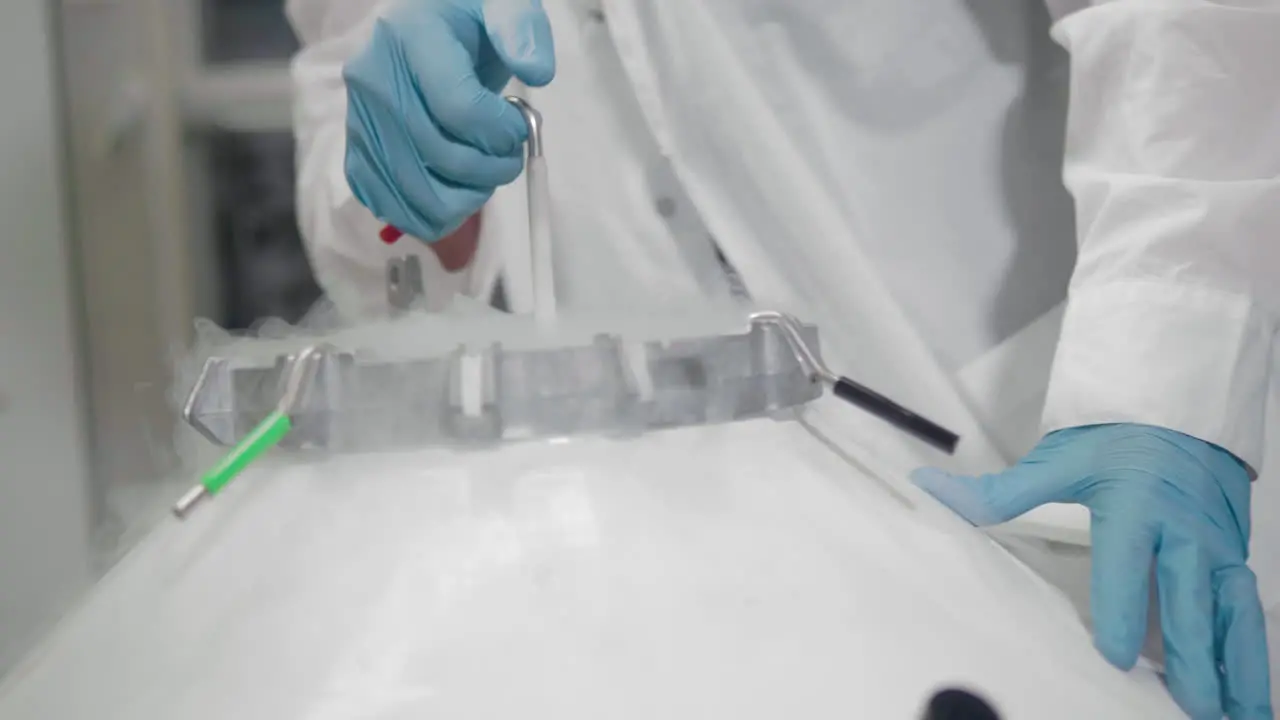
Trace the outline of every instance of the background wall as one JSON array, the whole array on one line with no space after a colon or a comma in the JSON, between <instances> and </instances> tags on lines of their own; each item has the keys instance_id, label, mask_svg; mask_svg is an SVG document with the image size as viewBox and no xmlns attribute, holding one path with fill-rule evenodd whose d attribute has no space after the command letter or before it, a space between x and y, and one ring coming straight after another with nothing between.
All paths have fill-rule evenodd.
<instances>
[{"instance_id":1,"label":"background wall","mask_svg":"<svg viewBox=\"0 0 1280 720\"><path fill-rule=\"evenodd\" d=\"M90 483L86 452L85 407L80 375L77 312L65 212L65 178L52 16L46 0L5 0L0 28L0 208L0 675L13 664L89 583L92 576L89 537Z\"/></svg>"},{"instance_id":2,"label":"background wall","mask_svg":"<svg viewBox=\"0 0 1280 720\"><path fill-rule=\"evenodd\" d=\"M59 0L64 79L66 84L76 239L82 251L95 470L93 514L94 544L104 565L111 563L157 518L193 478L181 476L171 450L175 422L171 367L190 339L194 317L209 318L226 327L245 328L270 315L296 320L319 295L298 237L294 216L290 89L287 63L296 45L279 0Z\"/></svg>"},{"instance_id":3,"label":"background wall","mask_svg":"<svg viewBox=\"0 0 1280 720\"><path fill-rule=\"evenodd\" d=\"M171 451L176 422L170 369L188 342L195 317L207 317L224 326L248 327L267 315L296 319L318 295L293 220L293 163L287 62L296 45L279 0L6 0L0 3L0 366L0 676L10 668L86 588L156 522L194 478L182 476Z\"/></svg>"}]
</instances>

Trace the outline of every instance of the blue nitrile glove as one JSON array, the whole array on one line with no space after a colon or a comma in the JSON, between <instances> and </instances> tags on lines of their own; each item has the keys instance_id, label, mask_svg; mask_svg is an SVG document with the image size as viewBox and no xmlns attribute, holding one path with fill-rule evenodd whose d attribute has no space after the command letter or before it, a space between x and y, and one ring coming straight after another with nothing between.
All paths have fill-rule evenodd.
<instances>
[{"instance_id":1,"label":"blue nitrile glove","mask_svg":"<svg viewBox=\"0 0 1280 720\"><path fill-rule=\"evenodd\" d=\"M528 132L521 114L498 94L513 76L530 86L546 85L556 73L550 24L539 0L406 0L377 22L370 43L343 69L348 92L346 176L354 196L380 220L429 243L443 237L480 209L498 186L514 181L523 168L522 147Z\"/></svg>"},{"instance_id":2,"label":"blue nitrile glove","mask_svg":"<svg viewBox=\"0 0 1280 720\"><path fill-rule=\"evenodd\" d=\"M1168 686L1175 700L1193 718L1206 720L1272 718L1264 617L1253 572L1246 566L1250 525L1250 478L1246 467L1228 451L1171 430L1130 423L1072 428L1051 433L1016 466L1002 473L973 477L955 476L930 468L913 472L912 481L976 525L990 525L1006 521L1048 502L1078 503L1090 508L1092 544L1091 606L1096 646L1112 664L1126 670L1135 664L1146 634L1150 568L1155 563Z\"/></svg>"}]
</instances>

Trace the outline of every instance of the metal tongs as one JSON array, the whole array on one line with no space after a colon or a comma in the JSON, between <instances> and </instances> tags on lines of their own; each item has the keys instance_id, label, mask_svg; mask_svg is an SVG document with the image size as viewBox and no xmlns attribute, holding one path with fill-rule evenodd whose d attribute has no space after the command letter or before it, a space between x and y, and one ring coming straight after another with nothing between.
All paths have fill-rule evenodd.
<instances>
[{"instance_id":1,"label":"metal tongs","mask_svg":"<svg viewBox=\"0 0 1280 720\"><path fill-rule=\"evenodd\" d=\"M532 291L533 313L538 322L545 323L554 322L557 312L553 265L551 213L548 171L544 157L542 136L543 122L541 114L526 101L516 96L509 96L505 98L522 116L528 129L526 148L527 154L524 174L527 187L530 281ZM410 254L405 256L391 259L387 267L387 301L393 312L409 309L424 293L421 264L417 255ZM387 225L380 233L381 239L388 244L396 243L404 234L397 229ZM509 258L509 270L520 265Z\"/></svg>"},{"instance_id":2,"label":"metal tongs","mask_svg":"<svg viewBox=\"0 0 1280 720\"><path fill-rule=\"evenodd\" d=\"M775 325L782 331L796 359L814 382L820 382L831 389L834 395L862 409L930 445L948 454L953 454L959 440L958 435L896 403L888 398L844 376L837 375L827 367L804 340L799 330L799 323L793 316L773 311L763 311L750 315L751 322Z\"/></svg>"},{"instance_id":3,"label":"metal tongs","mask_svg":"<svg viewBox=\"0 0 1280 720\"><path fill-rule=\"evenodd\" d=\"M289 368L284 392L275 410L270 413L213 468L204 475L199 483L188 491L173 507L174 514L182 520L201 502L217 494L254 460L281 441L293 428L293 415L299 408L324 356L334 348L327 344L321 343L306 348L293 358Z\"/></svg>"},{"instance_id":4,"label":"metal tongs","mask_svg":"<svg viewBox=\"0 0 1280 720\"><path fill-rule=\"evenodd\" d=\"M528 200L528 218L531 260L534 313L535 319L540 322L553 322L557 313L557 308L554 285L550 193L546 162L543 154L542 131L543 122L540 113L520 97L510 96L505 98L520 111L528 127L527 154L525 172Z\"/></svg>"}]
</instances>

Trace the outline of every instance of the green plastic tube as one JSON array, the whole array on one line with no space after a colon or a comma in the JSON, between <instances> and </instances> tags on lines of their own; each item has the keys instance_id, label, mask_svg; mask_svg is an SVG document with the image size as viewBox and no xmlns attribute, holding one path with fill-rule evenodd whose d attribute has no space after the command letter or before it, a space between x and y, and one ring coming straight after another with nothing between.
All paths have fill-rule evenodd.
<instances>
[{"instance_id":1,"label":"green plastic tube","mask_svg":"<svg viewBox=\"0 0 1280 720\"><path fill-rule=\"evenodd\" d=\"M212 469L202 477L201 484L210 497L215 495L264 452L273 447L292 429L292 422L287 414L277 410L266 417Z\"/></svg>"}]
</instances>

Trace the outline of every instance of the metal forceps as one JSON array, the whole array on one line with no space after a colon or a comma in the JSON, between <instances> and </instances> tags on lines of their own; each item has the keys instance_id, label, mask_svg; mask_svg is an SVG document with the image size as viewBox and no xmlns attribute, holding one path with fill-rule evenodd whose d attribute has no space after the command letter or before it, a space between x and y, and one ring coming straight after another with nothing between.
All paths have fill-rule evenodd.
<instances>
[{"instance_id":1,"label":"metal forceps","mask_svg":"<svg viewBox=\"0 0 1280 720\"><path fill-rule=\"evenodd\" d=\"M555 321L557 313L554 281L550 195L548 173L543 150L543 120L541 114L524 99L514 96L505 96L506 100L520 113L527 127L525 178L528 198L528 221L531 273L534 315L539 322L547 323ZM387 291L389 303L393 309L406 309L423 294L422 271L416 256L390 259L387 268ZM394 244L403 236L402 232L392 226L385 226L379 236L386 244Z\"/></svg>"},{"instance_id":2,"label":"metal forceps","mask_svg":"<svg viewBox=\"0 0 1280 720\"><path fill-rule=\"evenodd\" d=\"M775 326L781 330L797 361L814 382L820 382L829 387L836 396L862 409L938 449L948 454L953 454L959 440L957 434L909 410L886 397L846 377L838 375L829 369L805 342L799 330L798 322L790 315L774 311L764 311L752 314L750 318L751 324L762 324Z\"/></svg>"}]
</instances>

